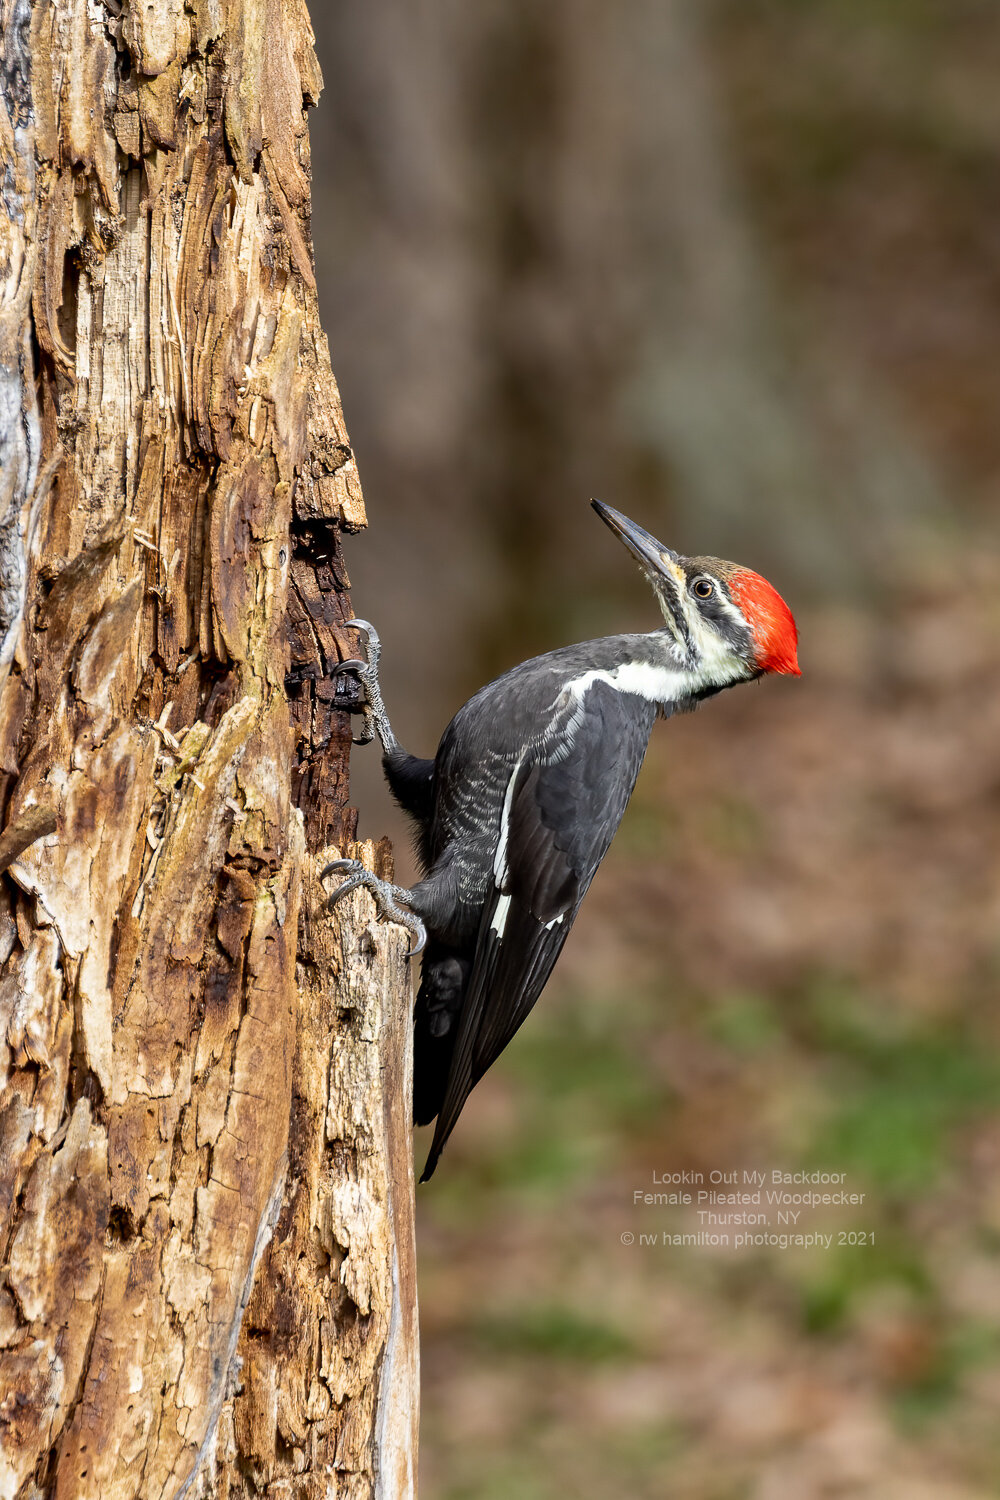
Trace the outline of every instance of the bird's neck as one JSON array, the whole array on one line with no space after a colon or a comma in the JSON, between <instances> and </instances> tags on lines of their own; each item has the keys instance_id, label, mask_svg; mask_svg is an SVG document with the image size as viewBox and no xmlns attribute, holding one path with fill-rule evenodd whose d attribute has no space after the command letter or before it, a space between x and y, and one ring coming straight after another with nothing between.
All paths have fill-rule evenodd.
<instances>
[{"instance_id":1,"label":"bird's neck","mask_svg":"<svg viewBox=\"0 0 1000 1500\"><path fill-rule=\"evenodd\" d=\"M664 712L669 712L703 693L707 685L697 667L685 662L671 635L664 629L645 634L633 634L610 637L592 643L585 664L569 685L576 694L583 694L594 682L605 682L620 692L651 702Z\"/></svg>"}]
</instances>

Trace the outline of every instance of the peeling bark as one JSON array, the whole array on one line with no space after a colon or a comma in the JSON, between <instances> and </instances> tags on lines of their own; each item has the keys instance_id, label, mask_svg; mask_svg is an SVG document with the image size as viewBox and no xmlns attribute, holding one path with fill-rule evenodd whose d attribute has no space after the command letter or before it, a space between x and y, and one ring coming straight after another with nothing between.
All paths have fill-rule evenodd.
<instances>
[{"instance_id":1,"label":"peeling bark","mask_svg":"<svg viewBox=\"0 0 1000 1500\"><path fill-rule=\"evenodd\" d=\"M353 648L341 628L350 611L339 533L365 525L363 503L315 300L306 111L322 87L302 0L126 0L120 10L93 0L0 0L0 186L5 212L0 241L0 960L0 1497L403 1496L413 1493L417 1362L409 1116L409 1014L404 932L378 924L364 894L329 915L316 864L356 846L346 782L351 729L334 671ZM387 848L360 850L387 869Z\"/></svg>"}]
</instances>

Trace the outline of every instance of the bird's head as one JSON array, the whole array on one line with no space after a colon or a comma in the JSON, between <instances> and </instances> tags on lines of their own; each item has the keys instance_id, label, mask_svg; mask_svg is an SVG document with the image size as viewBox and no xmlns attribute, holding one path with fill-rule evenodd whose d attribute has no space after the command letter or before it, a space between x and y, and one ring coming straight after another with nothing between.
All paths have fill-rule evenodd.
<instances>
[{"instance_id":1,"label":"bird's head","mask_svg":"<svg viewBox=\"0 0 1000 1500\"><path fill-rule=\"evenodd\" d=\"M635 523L601 501L591 501L595 510L635 557L656 593L666 624L685 666L698 674L709 689L773 673L801 675L797 659L797 629L790 609L774 588L759 574L733 563L710 557L686 558L668 548Z\"/></svg>"}]
</instances>

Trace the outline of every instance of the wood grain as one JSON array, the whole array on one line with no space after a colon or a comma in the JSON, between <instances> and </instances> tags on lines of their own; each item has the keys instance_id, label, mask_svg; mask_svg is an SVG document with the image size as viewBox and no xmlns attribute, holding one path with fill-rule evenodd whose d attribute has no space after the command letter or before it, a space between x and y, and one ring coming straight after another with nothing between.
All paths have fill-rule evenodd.
<instances>
[{"instance_id":1,"label":"wood grain","mask_svg":"<svg viewBox=\"0 0 1000 1500\"><path fill-rule=\"evenodd\" d=\"M322 87L302 0L34 0L0 0L0 165L5 185L0 304L0 961L0 1496L107 1500L183 1496L405 1496L413 1493L417 1364L409 1124L409 996L403 932L376 923L367 896L328 915L316 860L354 847L355 818L347 803L350 723L335 664L353 651L341 627L351 610L339 533L365 525L362 497L317 308L311 249L307 111Z\"/></svg>"}]
</instances>

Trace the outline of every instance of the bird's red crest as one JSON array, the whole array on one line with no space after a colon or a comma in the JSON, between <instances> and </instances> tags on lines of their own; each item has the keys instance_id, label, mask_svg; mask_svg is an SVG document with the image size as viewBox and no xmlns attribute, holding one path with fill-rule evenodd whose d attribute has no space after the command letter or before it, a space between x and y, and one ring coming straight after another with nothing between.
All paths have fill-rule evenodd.
<instances>
[{"instance_id":1,"label":"bird's red crest","mask_svg":"<svg viewBox=\"0 0 1000 1500\"><path fill-rule=\"evenodd\" d=\"M730 580L730 592L750 626L754 636L758 666L765 672L801 675L797 659L798 630L789 607L769 582L758 574L748 569L739 569Z\"/></svg>"}]
</instances>

